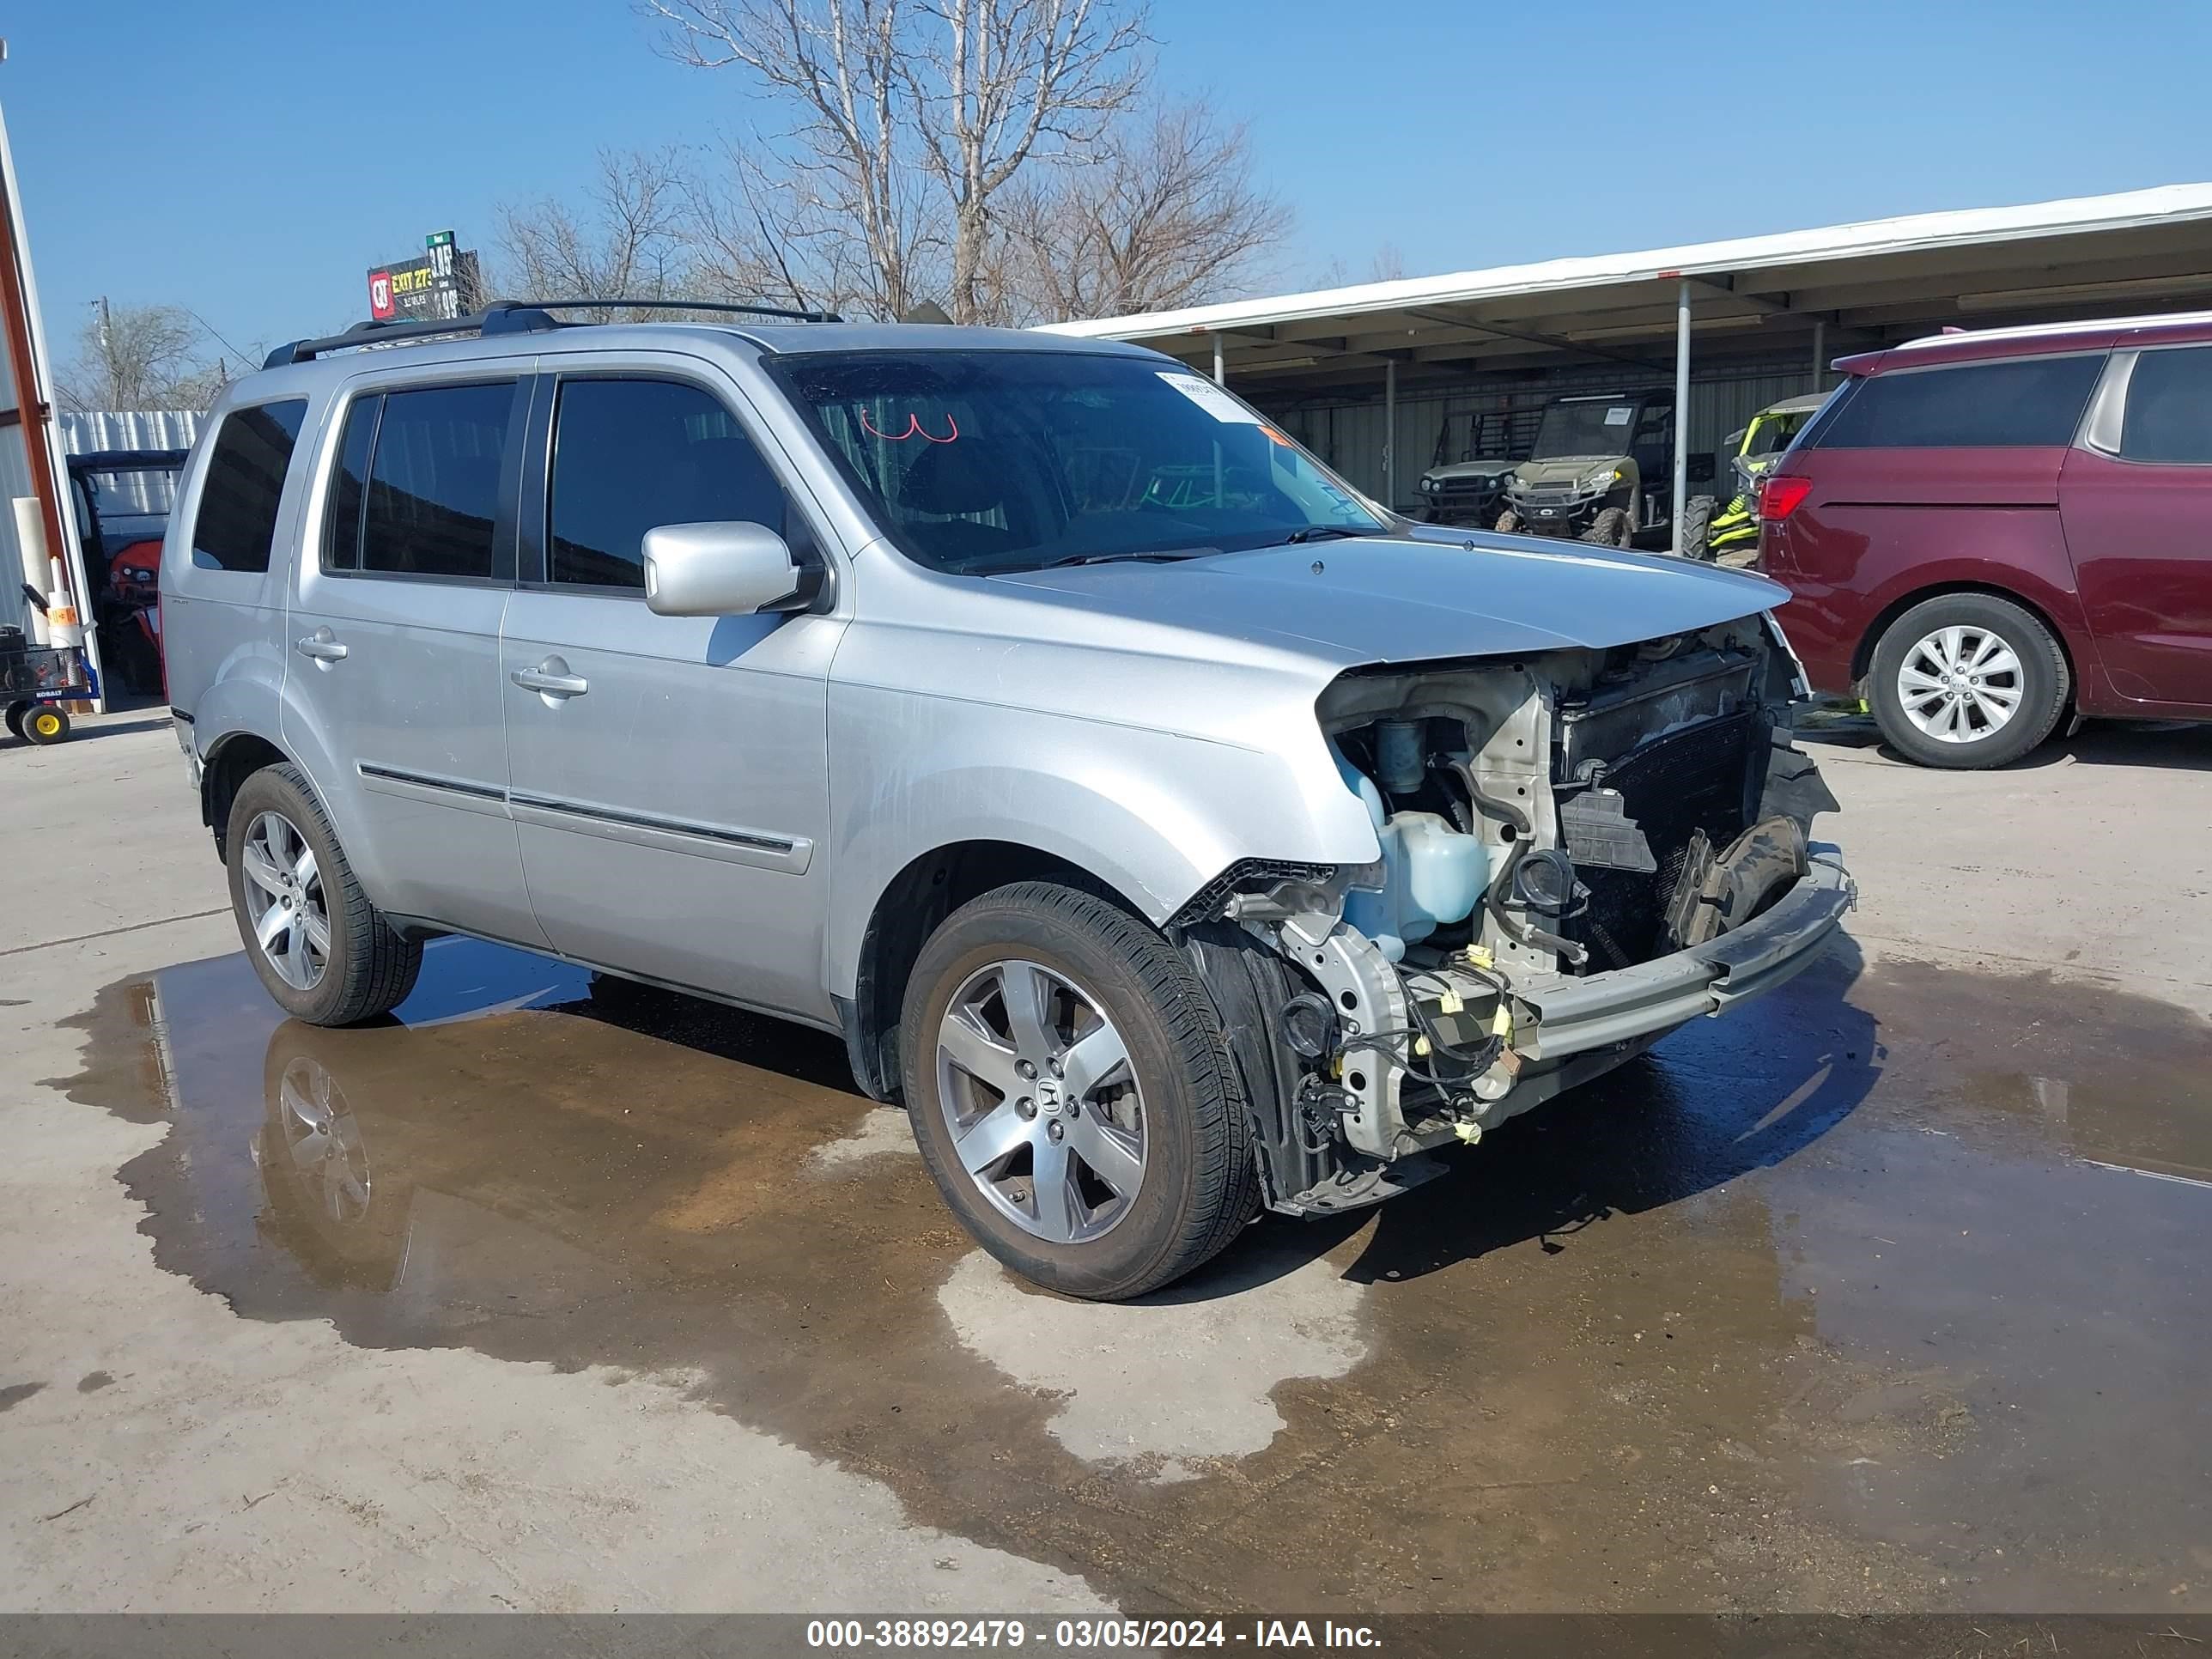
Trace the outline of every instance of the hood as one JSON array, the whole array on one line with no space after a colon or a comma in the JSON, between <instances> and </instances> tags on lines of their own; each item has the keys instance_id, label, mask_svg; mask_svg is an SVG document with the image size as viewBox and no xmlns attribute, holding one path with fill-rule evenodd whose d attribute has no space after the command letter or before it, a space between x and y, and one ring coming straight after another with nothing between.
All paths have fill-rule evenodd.
<instances>
[{"instance_id":1,"label":"hood","mask_svg":"<svg viewBox=\"0 0 2212 1659\"><path fill-rule=\"evenodd\" d=\"M1506 458L1480 459L1434 466L1422 475L1430 479L1451 479L1468 477L1487 478L1511 471L1516 464Z\"/></svg>"},{"instance_id":2,"label":"hood","mask_svg":"<svg viewBox=\"0 0 2212 1659\"><path fill-rule=\"evenodd\" d=\"M1516 480L1522 485L1571 483L1609 465L1620 467L1627 465L1628 459L1624 453L1608 456L1564 457L1522 461L1516 470Z\"/></svg>"},{"instance_id":3,"label":"hood","mask_svg":"<svg viewBox=\"0 0 2212 1659\"><path fill-rule=\"evenodd\" d=\"M1773 608L1787 600L1789 591L1760 577L1677 558L1418 526L1396 537L1349 539L1207 556L1170 564L1123 562L992 576L990 583L1125 623L1149 623L1316 654L1339 666L1617 646L1693 630Z\"/></svg>"}]
</instances>

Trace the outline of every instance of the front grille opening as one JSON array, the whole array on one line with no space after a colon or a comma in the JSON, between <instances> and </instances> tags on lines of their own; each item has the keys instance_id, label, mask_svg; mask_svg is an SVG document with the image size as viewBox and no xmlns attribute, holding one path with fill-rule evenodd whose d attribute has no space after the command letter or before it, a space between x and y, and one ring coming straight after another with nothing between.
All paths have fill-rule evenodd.
<instances>
[{"instance_id":1,"label":"front grille opening","mask_svg":"<svg viewBox=\"0 0 2212 1659\"><path fill-rule=\"evenodd\" d=\"M1577 872L1589 893L1588 906L1559 930L1589 950L1586 972L1601 972L1648 961L1674 948L1665 927L1665 910L1688 858L1694 833L1702 830L1717 852L1748 828L1757 784L1754 767L1767 751L1770 722L1754 708L1714 719L1651 740L1607 765L1601 781L1621 793L1625 811L1641 827L1658 867L1650 874L1598 867Z\"/></svg>"}]
</instances>

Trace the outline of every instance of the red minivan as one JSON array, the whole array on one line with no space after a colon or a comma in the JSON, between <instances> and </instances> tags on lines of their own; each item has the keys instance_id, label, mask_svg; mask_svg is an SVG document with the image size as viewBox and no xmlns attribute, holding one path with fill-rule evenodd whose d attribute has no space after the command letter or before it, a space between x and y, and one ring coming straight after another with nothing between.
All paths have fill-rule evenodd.
<instances>
[{"instance_id":1,"label":"red minivan","mask_svg":"<svg viewBox=\"0 0 2212 1659\"><path fill-rule=\"evenodd\" d=\"M2212 313L1934 336L1836 363L1848 377L1762 481L1760 568L1794 592L1781 618L1817 690L1861 692L1899 753L1931 767L1980 768L2007 763L2033 750L2064 716L2212 719Z\"/></svg>"}]
</instances>

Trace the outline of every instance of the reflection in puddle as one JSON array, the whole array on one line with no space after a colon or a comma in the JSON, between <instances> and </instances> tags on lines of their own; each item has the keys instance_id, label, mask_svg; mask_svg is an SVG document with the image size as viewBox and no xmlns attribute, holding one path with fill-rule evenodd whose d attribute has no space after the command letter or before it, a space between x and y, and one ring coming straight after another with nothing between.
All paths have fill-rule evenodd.
<instances>
[{"instance_id":1,"label":"reflection in puddle","mask_svg":"<svg viewBox=\"0 0 2212 1659\"><path fill-rule=\"evenodd\" d=\"M362 1347L464 1346L500 1358L679 1379L701 1401L890 1484L915 1520L1079 1572L1133 1610L1231 1605L1365 1607L2212 1606L2204 1364L2212 1348L2200 1249L2212 1194L2081 1161L2185 1173L2212 1167L2201 1020L2124 997L1898 965L1862 975L1847 953L1726 1021L1700 1022L1600 1084L1506 1127L1437 1181L1376 1212L1310 1224L1265 1220L1201 1275L1141 1304L1094 1309L1020 1287L972 1249L909 1152L902 1118L853 1093L837 1040L489 946L434 946L418 992L386 1026L329 1032L282 1021L239 957L180 966L103 996L75 1096L168 1130L124 1170L157 1261L255 1319L325 1319Z\"/></svg>"}]
</instances>

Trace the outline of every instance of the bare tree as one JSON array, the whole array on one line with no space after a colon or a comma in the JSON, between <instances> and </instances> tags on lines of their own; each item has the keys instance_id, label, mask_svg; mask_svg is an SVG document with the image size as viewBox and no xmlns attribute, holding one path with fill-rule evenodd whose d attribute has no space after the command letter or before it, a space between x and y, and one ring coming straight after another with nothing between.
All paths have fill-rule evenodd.
<instances>
[{"instance_id":1,"label":"bare tree","mask_svg":"<svg viewBox=\"0 0 2212 1659\"><path fill-rule=\"evenodd\" d=\"M497 205L498 283L512 293L535 298L596 296L676 300L695 292L690 179L681 153L672 146L659 150L601 151L596 177L575 205L547 198ZM593 321L649 319L674 314L673 305L665 312L579 308L578 314Z\"/></svg>"},{"instance_id":2,"label":"bare tree","mask_svg":"<svg viewBox=\"0 0 2212 1659\"><path fill-rule=\"evenodd\" d=\"M921 270L938 241L925 230L921 213L904 202L885 220L886 239L878 240L854 234L862 216L855 210L848 174L827 167L794 165L787 159L732 143L725 147L720 168L691 182L689 188L690 237L700 296L899 317L917 303L908 274Z\"/></svg>"},{"instance_id":3,"label":"bare tree","mask_svg":"<svg viewBox=\"0 0 2212 1659\"><path fill-rule=\"evenodd\" d=\"M1255 181L1246 129L1220 123L1203 104L1194 101L1155 107L1144 118L1110 129L1083 165L1060 165L1017 183L1009 191L1002 221L1012 268L1012 322L1103 316L1168 308L1235 290L1269 274L1292 221L1289 209Z\"/></svg>"},{"instance_id":4,"label":"bare tree","mask_svg":"<svg viewBox=\"0 0 2212 1659\"><path fill-rule=\"evenodd\" d=\"M803 220L784 240L826 240L844 222L859 229L881 311L895 317L940 289L956 322L978 321L986 310L994 200L1034 158L1080 154L1136 99L1145 78L1143 10L1131 0L641 0L641 10L664 23L662 49L677 60L702 68L743 67L794 118L791 129L765 147L756 182L783 186Z\"/></svg>"},{"instance_id":5,"label":"bare tree","mask_svg":"<svg viewBox=\"0 0 2212 1659\"><path fill-rule=\"evenodd\" d=\"M64 410L76 411L204 409L222 382L222 367L203 362L197 351L203 329L185 308L173 306L109 306L97 304L77 335L77 352L68 370L58 378L57 393Z\"/></svg>"}]
</instances>

